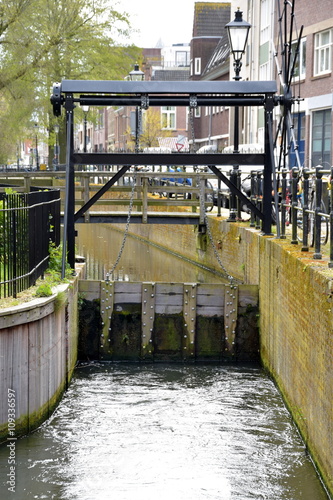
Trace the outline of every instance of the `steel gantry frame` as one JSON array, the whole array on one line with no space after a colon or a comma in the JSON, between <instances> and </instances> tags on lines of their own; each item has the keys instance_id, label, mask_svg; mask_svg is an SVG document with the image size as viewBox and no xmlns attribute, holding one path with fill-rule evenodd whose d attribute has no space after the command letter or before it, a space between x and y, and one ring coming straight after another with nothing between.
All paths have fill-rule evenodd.
<instances>
[{"instance_id":1,"label":"steel gantry frame","mask_svg":"<svg viewBox=\"0 0 333 500\"><path fill-rule=\"evenodd\" d=\"M113 81L65 80L54 84L51 99L55 116L60 116L64 107L66 115L66 194L64 220L64 247L67 245L67 261L73 269L75 262L75 222L133 166L148 165L164 165L172 166L187 165L208 166L213 173L261 219L263 234L271 235L272 219L271 210L272 188L272 176L274 168L273 135L273 109L277 104L291 105L286 102L286 97L276 96L277 86L275 81L258 81L254 82L244 81L213 81L209 82L197 81L166 82L152 81ZM191 108L202 106L256 106L265 108L265 145L263 154L246 154L242 153L222 154L218 153L199 155L192 153L150 154L144 153L83 153L74 151L74 109L77 104L93 106L136 106L146 109L150 106L187 106ZM122 167L88 202L75 213L75 196L74 173L76 164L85 165L118 165ZM226 166L254 166L263 165L263 207L261 212L217 167Z\"/></svg>"}]
</instances>

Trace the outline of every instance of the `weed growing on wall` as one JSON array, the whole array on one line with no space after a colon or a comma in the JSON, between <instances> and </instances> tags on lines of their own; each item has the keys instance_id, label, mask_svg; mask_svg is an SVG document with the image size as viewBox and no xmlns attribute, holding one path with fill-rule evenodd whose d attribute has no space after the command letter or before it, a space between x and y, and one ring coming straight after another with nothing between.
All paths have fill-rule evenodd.
<instances>
[{"instance_id":1,"label":"weed growing on wall","mask_svg":"<svg viewBox=\"0 0 333 500\"><path fill-rule=\"evenodd\" d=\"M64 282L69 282L72 277L73 273L72 269L68 263L66 263L65 276L64 280L61 278L62 272L62 245L57 246L52 242L50 242L49 247L49 264L44 276L43 282L39 285L36 291L36 297L47 297L53 294L52 288L57 285Z\"/></svg>"}]
</instances>

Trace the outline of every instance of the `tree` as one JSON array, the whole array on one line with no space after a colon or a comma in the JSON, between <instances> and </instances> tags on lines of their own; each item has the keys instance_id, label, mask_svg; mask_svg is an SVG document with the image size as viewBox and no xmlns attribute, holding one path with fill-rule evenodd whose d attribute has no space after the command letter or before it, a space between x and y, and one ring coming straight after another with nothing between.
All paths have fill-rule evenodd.
<instances>
[{"instance_id":1,"label":"tree","mask_svg":"<svg viewBox=\"0 0 333 500\"><path fill-rule=\"evenodd\" d=\"M161 120L161 113L159 108L150 108L142 114L142 120L143 124L142 128L142 132L140 135L140 147L158 147L159 143L158 139L162 137L172 137L173 134L170 130L162 129ZM130 145L133 146L134 142L132 138ZM129 129L128 133L132 132Z\"/></svg>"},{"instance_id":2,"label":"tree","mask_svg":"<svg viewBox=\"0 0 333 500\"><path fill-rule=\"evenodd\" d=\"M139 55L139 49L130 45L120 45L117 41L120 35L125 38L131 32L127 16L111 8L108 0L97 0L88 3L83 0L9 0L0 6L0 129L11 132L7 134L1 134L0 143L0 154L7 154L9 136L12 147L16 148L17 140L30 123L38 121L40 127L51 131L50 139L53 144L52 131L55 120L53 116L49 99L53 83L65 79L122 79L128 72ZM62 141L65 126L61 123L60 141ZM65 147L60 149L65 155ZM5 157L0 157L0 163Z\"/></svg>"}]
</instances>

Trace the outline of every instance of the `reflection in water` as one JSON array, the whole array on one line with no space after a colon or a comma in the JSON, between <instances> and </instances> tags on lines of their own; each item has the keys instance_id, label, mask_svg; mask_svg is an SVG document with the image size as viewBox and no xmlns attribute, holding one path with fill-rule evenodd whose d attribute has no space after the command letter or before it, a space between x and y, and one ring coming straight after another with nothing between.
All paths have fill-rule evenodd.
<instances>
[{"instance_id":1,"label":"reflection in water","mask_svg":"<svg viewBox=\"0 0 333 500\"><path fill-rule=\"evenodd\" d=\"M121 259L116 269L115 279L131 281L187 282L201 282L220 283L225 281L224 277L197 266L162 250L128 235ZM113 229L109 225L91 224L79 224L77 243L79 253L87 258L87 279L103 279L115 263L123 242L123 233Z\"/></svg>"},{"instance_id":2,"label":"reflection in water","mask_svg":"<svg viewBox=\"0 0 333 500\"><path fill-rule=\"evenodd\" d=\"M129 500L205 500L209 499L224 500L323 500L327 498L306 453L305 448L274 385L260 369L213 366L117 365L84 366L78 370L70 388L56 412L37 432L17 442L17 493L14 499L101 500L106 499ZM4 446L0 451L0 461L4 466L8 453ZM9 497L2 488L1 499Z\"/></svg>"}]
</instances>

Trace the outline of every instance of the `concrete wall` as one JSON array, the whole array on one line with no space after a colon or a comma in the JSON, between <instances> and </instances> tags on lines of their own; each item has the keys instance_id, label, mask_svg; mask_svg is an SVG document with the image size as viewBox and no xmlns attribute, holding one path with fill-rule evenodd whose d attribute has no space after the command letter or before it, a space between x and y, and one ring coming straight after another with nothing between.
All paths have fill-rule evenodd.
<instances>
[{"instance_id":1,"label":"concrete wall","mask_svg":"<svg viewBox=\"0 0 333 500\"><path fill-rule=\"evenodd\" d=\"M250 228L246 223L229 223L215 216L209 216L210 227L220 258L230 274L241 279L245 284L259 284L261 358L263 363L276 382L285 400L319 470L330 492L333 493L333 335L333 270L328 268L328 259L312 260L312 253L301 252L300 245L291 245L288 240L279 240L261 235L260 231ZM161 226L131 225L131 231L153 242L163 241L163 246L210 267L220 268L210 244L205 236L199 236L193 227L185 226Z\"/></svg>"},{"instance_id":2,"label":"concrete wall","mask_svg":"<svg viewBox=\"0 0 333 500\"><path fill-rule=\"evenodd\" d=\"M78 337L77 328L77 280L71 285L61 285L53 296L46 298L40 298L21 305L6 309L0 309L0 396L2 404L0 406L0 442L10 438L21 436L36 428L49 417L59 401L71 378L77 360L77 341Z\"/></svg>"}]
</instances>

